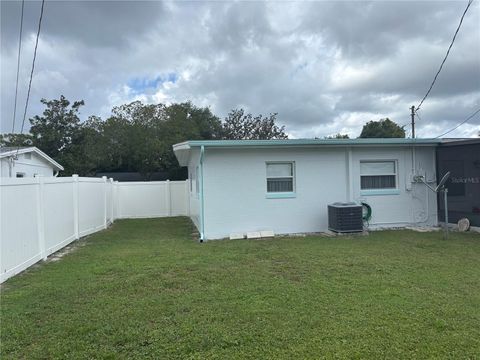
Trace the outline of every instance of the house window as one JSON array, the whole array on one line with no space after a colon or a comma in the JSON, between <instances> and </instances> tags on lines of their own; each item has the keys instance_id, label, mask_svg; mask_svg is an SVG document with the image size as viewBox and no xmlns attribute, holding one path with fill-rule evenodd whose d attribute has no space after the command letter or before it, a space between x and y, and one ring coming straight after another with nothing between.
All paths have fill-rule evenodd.
<instances>
[{"instance_id":1,"label":"house window","mask_svg":"<svg viewBox=\"0 0 480 360\"><path fill-rule=\"evenodd\" d=\"M396 161L361 161L360 164L361 186L361 190L395 189L397 188L397 166Z\"/></svg>"},{"instance_id":2,"label":"house window","mask_svg":"<svg viewBox=\"0 0 480 360\"><path fill-rule=\"evenodd\" d=\"M25 173L19 172L16 173L16 178L21 178L25 177Z\"/></svg>"},{"instance_id":3,"label":"house window","mask_svg":"<svg viewBox=\"0 0 480 360\"><path fill-rule=\"evenodd\" d=\"M272 162L266 164L267 180L267 193L292 192L294 191L294 162Z\"/></svg>"}]
</instances>

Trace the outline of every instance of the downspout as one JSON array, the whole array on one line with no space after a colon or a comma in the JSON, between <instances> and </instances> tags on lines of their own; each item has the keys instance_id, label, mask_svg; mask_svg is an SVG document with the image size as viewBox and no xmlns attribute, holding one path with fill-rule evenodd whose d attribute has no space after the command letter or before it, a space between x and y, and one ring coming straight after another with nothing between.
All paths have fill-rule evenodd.
<instances>
[{"instance_id":1,"label":"downspout","mask_svg":"<svg viewBox=\"0 0 480 360\"><path fill-rule=\"evenodd\" d=\"M54 177L58 177L59 173L59 170L58 170L54 173Z\"/></svg>"},{"instance_id":2,"label":"downspout","mask_svg":"<svg viewBox=\"0 0 480 360\"><path fill-rule=\"evenodd\" d=\"M200 242L204 242L206 239L205 240L204 207L204 181L203 174L204 152L204 145L202 145L200 151L200 161L199 159L200 167Z\"/></svg>"}]
</instances>

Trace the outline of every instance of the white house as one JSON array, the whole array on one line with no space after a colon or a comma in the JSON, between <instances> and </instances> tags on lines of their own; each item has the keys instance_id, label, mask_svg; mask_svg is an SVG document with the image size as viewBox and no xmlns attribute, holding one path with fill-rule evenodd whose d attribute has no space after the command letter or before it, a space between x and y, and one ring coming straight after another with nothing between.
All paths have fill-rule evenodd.
<instances>
[{"instance_id":1,"label":"white house","mask_svg":"<svg viewBox=\"0 0 480 360\"><path fill-rule=\"evenodd\" d=\"M172 146L180 165L188 167L190 186L190 216L200 232L201 240L225 238L233 233L240 234L271 229L277 234L322 232L328 229L327 205L336 202L365 202L372 208L372 215L368 224L370 228L415 226L429 226L437 224L437 198L420 179L432 184L437 182L435 151L440 139L348 139L316 140L246 140L189 141Z\"/></svg>"},{"instance_id":2,"label":"white house","mask_svg":"<svg viewBox=\"0 0 480 360\"><path fill-rule=\"evenodd\" d=\"M35 175L39 175L47 177L57 176L59 172L64 169L62 166L36 147L2 147L0 150L0 177L34 177Z\"/></svg>"}]
</instances>

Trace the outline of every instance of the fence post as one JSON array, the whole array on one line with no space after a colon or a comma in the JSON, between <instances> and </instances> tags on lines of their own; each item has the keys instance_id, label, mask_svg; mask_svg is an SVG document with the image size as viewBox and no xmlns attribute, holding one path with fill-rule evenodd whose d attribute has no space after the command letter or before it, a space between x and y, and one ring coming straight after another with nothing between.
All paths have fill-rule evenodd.
<instances>
[{"instance_id":1,"label":"fence post","mask_svg":"<svg viewBox=\"0 0 480 360\"><path fill-rule=\"evenodd\" d=\"M109 180L109 184L111 196L110 203L111 214L111 218L110 220L113 225L113 223L115 218L114 215L114 195L115 197L114 190L114 182L113 178L110 178Z\"/></svg>"},{"instance_id":2,"label":"fence post","mask_svg":"<svg viewBox=\"0 0 480 360\"><path fill-rule=\"evenodd\" d=\"M119 212L120 206L120 201L119 188L118 181L114 181L114 192L115 196L114 197L115 201L114 206L114 219L116 219L120 218L120 210Z\"/></svg>"},{"instance_id":3,"label":"fence post","mask_svg":"<svg viewBox=\"0 0 480 360\"><path fill-rule=\"evenodd\" d=\"M107 227L107 178L106 176L102 176L103 183L104 201L103 200L104 207L103 205L104 213L104 221L103 228L106 229Z\"/></svg>"},{"instance_id":4,"label":"fence post","mask_svg":"<svg viewBox=\"0 0 480 360\"><path fill-rule=\"evenodd\" d=\"M166 207L167 217L171 216L171 189L170 180L166 180L165 191L165 195Z\"/></svg>"},{"instance_id":5,"label":"fence post","mask_svg":"<svg viewBox=\"0 0 480 360\"><path fill-rule=\"evenodd\" d=\"M79 178L77 174L73 174L72 176L73 202L73 213L74 233L75 239L78 240L79 238Z\"/></svg>"},{"instance_id":6,"label":"fence post","mask_svg":"<svg viewBox=\"0 0 480 360\"><path fill-rule=\"evenodd\" d=\"M46 247L45 242L45 228L44 221L45 223L44 210L44 180L42 175L36 175L35 177L37 181L38 186L37 187L37 234L40 254L43 260L47 259Z\"/></svg>"}]
</instances>

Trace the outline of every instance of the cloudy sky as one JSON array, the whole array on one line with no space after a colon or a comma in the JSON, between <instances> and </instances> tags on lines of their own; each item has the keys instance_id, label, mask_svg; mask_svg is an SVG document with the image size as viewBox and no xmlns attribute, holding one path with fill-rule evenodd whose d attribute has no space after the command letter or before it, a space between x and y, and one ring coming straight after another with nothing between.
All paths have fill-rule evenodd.
<instances>
[{"instance_id":1,"label":"cloudy sky","mask_svg":"<svg viewBox=\"0 0 480 360\"><path fill-rule=\"evenodd\" d=\"M81 115L84 120L90 115L108 116L113 106L136 100L152 103L169 103L190 100L198 106L209 106L215 114L223 118L231 108L241 107L255 114L278 113L279 124L285 125L291 137L321 137L341 132L356 138L365 122L387 117L402 125L409 122L409 107L418 104L428 88L443 58L467 3L466 1L350 1L282 2L218 1L206 2L46 1L28 116L41 113L40 98L58 98L62 93L70 100L86 100ZM453 127L480 107L480 1L475 1L466 16L453 48L432 92L419 112L417 137L434 137ZM21 1L1 1L1 132L11 132L12 121ZM27 0L25 4L24 25L17 115L23 112L41 2ZM451 136L476 136L480 130L480 114L448 135ZM16 131L20 130L21 116L17 120Z\"/></svg>"}]
</instances>

